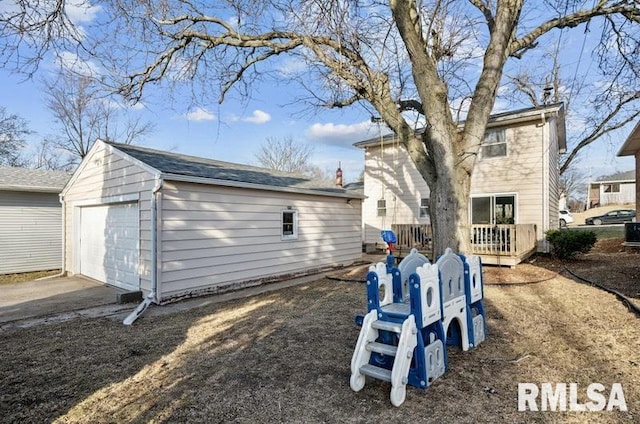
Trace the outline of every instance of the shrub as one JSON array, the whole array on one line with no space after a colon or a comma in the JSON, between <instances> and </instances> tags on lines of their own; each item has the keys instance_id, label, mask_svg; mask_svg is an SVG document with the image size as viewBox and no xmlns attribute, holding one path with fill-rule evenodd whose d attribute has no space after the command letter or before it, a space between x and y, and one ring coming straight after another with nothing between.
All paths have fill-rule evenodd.
<instances>
[{"instance_id":1,"label":"shrub","mask_svg":"<svg viewBox=\"0 0 640 424\"><path fill-rule=\"evenodd\" d=\"M586 253L592 248L597 240L596 232L590 231L564 230L551 230L546 233L546 238L551 244L553 254L562 259L574 257L578 253Z\"/></svg>"}]
</instances>

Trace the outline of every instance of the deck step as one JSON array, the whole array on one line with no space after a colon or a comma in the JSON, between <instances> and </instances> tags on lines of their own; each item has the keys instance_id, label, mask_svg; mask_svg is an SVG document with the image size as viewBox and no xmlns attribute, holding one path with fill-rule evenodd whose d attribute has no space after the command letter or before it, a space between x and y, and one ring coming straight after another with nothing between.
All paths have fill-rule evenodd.
<instances>
[{"instance_id":1,"label":"deck step","mask_svg":"<svg viewBox=\"0 0 640 424\"><path fill-rule=\"evenodd\" d=\"M376 329L394 332L399 334L402 330L402 324L400 323L385 321L377 320L372 323L372 327Z\"/></svg>"},{"instance_id":2,"label":"deck step","mask_svg":"<svg viewBox=\"0 0 640 424\"><path fill-rule=\"evenodd\" d=\"M391 382L392 371L387 369L368 364L364 364L360 369L360 373L377 379L382 381Z\"/></svg>"},{"instance_id":3,"label":"deck step","mask_svg":"<svg viewBox=\"0 0 640 424\"><path fill-rule=\"evenodd\" d=\"M397 346L390 345L376 342L371 342L367 344L367 350L374 352L380 353L389 356L395 356L397 351Z\"/></svg>"}]
</instances>

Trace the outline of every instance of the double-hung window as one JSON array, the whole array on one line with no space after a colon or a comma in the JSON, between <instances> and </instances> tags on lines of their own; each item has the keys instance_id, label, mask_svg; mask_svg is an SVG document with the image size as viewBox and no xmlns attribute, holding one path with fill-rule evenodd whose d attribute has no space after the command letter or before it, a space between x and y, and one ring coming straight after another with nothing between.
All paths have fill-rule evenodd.
<instances>
[{"instance_id":1,"label":"double-hung window","mask_svg":"<svg viewBox=\"0 0 640 424\"><path fill-rule=\"evenodd\" d=\"M385 199L381 199L377 201L377 216L380 217L385 217L386 215L386 201Z\"/></svg>"},{"instance_id":2,"label":"double-hung window","mask_svg":"<svg viewBox=\"0 0 640 424\"><path fill-rule=\"evenodd\" d=\"M421 198L421 200L419 212L419 216L420 218L424 218L429 217L430 199L428 198Z\"/></svg>"},{"instance_id":3,"label":"double-hung window","mask_svg":"<svg viewBox=\"0 0 640 424\"><path fill-rule=\"evenodd\" d=\"M507 157L507 148L506 129L491 129L486 131L481 146L481 158L488 158Z\"/></svg>"},{"instance_id":4,"label":"double-hung window","mask_svg":"<svg viewBox=\"0 0 640 424\"><path fill-rule=\"evenodd\" d=\"M298 238L298 215L297 211L288 209L282 211L281 220L281 232L282 240L292 240Z\"/></svg>"}]
</instances>

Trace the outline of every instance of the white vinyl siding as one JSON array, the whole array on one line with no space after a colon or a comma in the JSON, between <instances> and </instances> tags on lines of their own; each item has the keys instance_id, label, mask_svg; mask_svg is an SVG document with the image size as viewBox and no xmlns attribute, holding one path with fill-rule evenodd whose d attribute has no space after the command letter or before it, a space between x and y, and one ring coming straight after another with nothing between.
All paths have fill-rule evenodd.
<instances>
[{"instance_id":1,"label":"white vinyl siding","mask_svg":"<svg viewBox=\"0 0 640 424\"><path fill-rule=\"evenodd\" d=\"M350 263L361 258L361 201L353 201L348 205L346 199L319 196L166 181L162 190L161 259L162 300L215 291L234 284L281 275L294 274L317 268ZM289 206L296 211L299 237L295 240L282 240L282 212Z\"/></svg>"},{"instance_id":2,"label":"white vinyl siding","mask_svg":"<svg viewBox=\"0 0 640 424\"><path fill-rule=\"evenodd\" d=\"M508 157L502 158L494 158L490 160L476 162L471 181L471 197L488 193L517 193L517 223L524 224L533 223L537 225L537 240L544 240L544 223L549 220L548 213L551 203L543 198L549 193L549 155L548 148L542 145L548 143L548 131L543 127L531 123L516 125L506 128L507 143L510 147L510 153ZM557 199L556 201L556 219L557 223Z\"/></svg>"},{"instance_id":3,"label":"white vinyl siding","mask_svg":"<svg viewBox=\"0 0 640 424\"><path fill-rule=\"evenodd\" d=\"M384 156L384 162L381 158L379 146L366 148L365 155L364 192L366 197L363 204L364 242L369 243L381 243L380 230L391 229L391 224L429 224L429 217L419 217L418 212L420 208L422 198L429 198L430 191L426 183L411 160L405 149L396 144L385 145ZM378 216L377 201L383 197L386 201L386 216Z\"/></svg>"},{"instance_id":4,"label":"white vinyl siding","mask_svg":"<svg viewBox=\"0 0 640 424\"><path fill-rule=\"evenodd\" d=\"M8 191L0 191L0 274L26 272L56 269L61 268L62 234L61 207L57 193L43 193Z\"/></svg>"},{"instance_id":5,"label":"white vinyl siding","mask_svg":"<svg viewBox=\"0 0 640 424\"><path fill-rule=\"evenodd\" d=\"M471 181L471 196L506 193L516 195L516 221L521 224L536 224L538 241L543 241L545 230L558 223L558 182L556 118L550 118L543 127L538 119L503 127L505 143L508 147L508 156L476 161ZM365 199L363 206L364 239L366 243L380 242L380 230L390 229L392 224L428 224L428 217L420 217L421 198L429 198L429 189L405 150L395 143L385 144L383 155L379 146L368 146L365 151ZM387 202L387 213L385 217L377 216L377 200L384 197Z\"/></svg>"},{"instance_id":6,"label":"white vinyl siding","mask_svg":"<svg viewBox=\"0 0 640 424\"><path fill-rule=\"evenodd\" d=\"M139 230L139 243L138 268L140 280L140 288L147 293L151 288L151 237L150 206L151 192L155 184L154 175L131 161L125 159L119 154L109 152L109 148L104 145L92 152L91 156L85 159L85 165L74 178L64 197L66 212L66 269L73 273L80 273L80 251L75 244L79 242L81 208L91 205L105 205L113 202L117 203L118 199L129 196L135 196L138 200Z\"/></svg>"}]
</instances>

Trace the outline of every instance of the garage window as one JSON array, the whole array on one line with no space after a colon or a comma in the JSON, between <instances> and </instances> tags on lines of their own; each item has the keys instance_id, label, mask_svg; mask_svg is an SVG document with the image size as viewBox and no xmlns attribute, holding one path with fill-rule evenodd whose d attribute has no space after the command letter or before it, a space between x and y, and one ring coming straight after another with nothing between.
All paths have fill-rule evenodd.
<instances>
[{"instance_id":1,"label":"garage window","mask_svg":"<svg viewBox=\"0 0 640 424\"><path fill-rule=\"evenodd\" d=\"M298 215L297 211L288 209L282 211L282 217L281 221L282 225L281 227L282 231L281 235L283 240L290 240L298 238Z\"/></svg>"}]
</instances>

